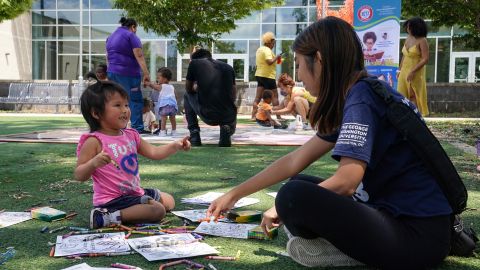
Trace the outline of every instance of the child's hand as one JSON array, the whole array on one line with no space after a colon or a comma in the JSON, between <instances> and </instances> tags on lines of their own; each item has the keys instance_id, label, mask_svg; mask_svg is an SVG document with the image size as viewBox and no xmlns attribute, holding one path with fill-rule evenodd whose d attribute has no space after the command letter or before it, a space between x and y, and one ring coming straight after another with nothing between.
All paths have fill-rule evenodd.
<instances>
[{"instance_id":1,"label":"child's hand","mask_svg":"<svg viewBox=\"0 0 480 270\"><path fill-rule=\"evenodd\" d=\"M99 168L104 166L111 162L112 160L110 156L102 150L101 152L94 157L93 158L91 161L94 168Z\"/></svg>"},{"instance_id":2,"label":"child's hand","mask_svg":"<svg viewBox=\"0 0 480 270\"><path fill-rule=\"evenodd\" d=\"M186 136L182 139L174 142L177 151L180 150L189 151L191 148L191 144L189 140L190 137L188 136Z\"/></svg>"}]
</instances>

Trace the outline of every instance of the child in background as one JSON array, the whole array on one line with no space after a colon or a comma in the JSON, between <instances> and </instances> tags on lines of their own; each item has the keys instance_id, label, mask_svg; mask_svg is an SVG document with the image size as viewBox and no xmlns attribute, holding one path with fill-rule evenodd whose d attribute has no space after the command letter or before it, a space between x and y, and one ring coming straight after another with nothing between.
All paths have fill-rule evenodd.
<instances>
[{"instance_id":1,"label":"child in background","mask_svg":"<svg viewBox=\"0 0 480 270\"><path fill-rule=\"evenodd\" d=\"M172 77L172 73L167 67L163 67L157 70L157 84L150 83L149 86L155 90L160 92L159 94L157 103L155 107L155 111L160 115L160 129L159 136L167 136L166 122L168 116L172 127L171 135L174 136L176 133L176 121L175 117L178 110L178 107L176 99L173 85L169 84Z\"/></svg>"},{"instance_id":2,"label":"child in background","mask_svg":"<svg viewBox=\"0 0 480 270\"><path fill-rule=\"evenodd\" d=\"M150 99L144 97L143 102L143 117L144 129L151 132L155 131L155 130L157 126L156 122L156 118L154 114L151 110L152 106L152 103Z\"/></svg>"},{"instance_id":3,"label":"child in background","mask_svg":"<svg viewBox=\"0 0 480 270\"><path fill-rule=\"evenodd\" d=\"M270 90L264 90L262 97L262 101L258 104L258 109L256 115L256 122L261 126L265 127L269 127L273 126L276 129L283 128L287 128L283 126L279 122L275 120L271 117L272 111L272 106L271 104L273 96L273 92Z\"/></svg>"},{"instance_id":4,"label":"child in background","mask_svg":"<svg viewBox=\"0 0 480 270\"><path fill-rule=\"evenodd\" d=\"M180 150L188 151L191 147L187 137L169 144L160 146L154 146L142 139L136 130L125 128L131 116L128 100L128 94L120 85L107 81L100 81L86 88L80 99L82 115L90 127L90 132L81 136L77 149L78 159L74 174L75 179L82 182L93 179L93 204L95 208L90 213L90 225L92 229L116 224L127 223L159 222L165 216L166 212L174 208L175 204L174 199L169 193L161 192L156 188L143 189L140 185L138 154L154 160L160 160L174 154Z\"/></svg>"}]
</instances>

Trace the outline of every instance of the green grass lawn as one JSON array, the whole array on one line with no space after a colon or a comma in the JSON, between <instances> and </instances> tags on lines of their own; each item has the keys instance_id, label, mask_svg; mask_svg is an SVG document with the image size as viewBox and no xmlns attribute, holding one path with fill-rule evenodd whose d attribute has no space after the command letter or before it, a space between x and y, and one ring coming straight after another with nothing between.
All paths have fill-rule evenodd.
<instances>
[{"instance_id":1,"label":"green grass lawn","mask_svg":"<svg viewBox=\"0 0 480 270\"><path fill-rule=\"evenodd\" d=\"M83 262L99 267L108 265L115 262L120 262L138 266L144 269L158 269L160 262L147 262L140 254L120 257L88 258L81 261L73 261L62 258L50 258L47 242L55 242L55 234L40 234L40 229L45 226L52 228L63 226L87 226L89 210L91 209L91 182L81 183L75 182L72 177L75 161L75 145L16 143L2 143L0 147L0 209L4 208L10 211L22 211L38 203L48 204L49 199L68 198L65 203L49 205L62 210L79 212L73 220L53 223L32 220L6 228L0 229L0 252L4 252L6 247L13 246L18 251L14 258L3 265L3 269L59 269ZM277 158L291 151L293 147L237 146L230 148L219 148L215 146L203 146L186 153L179 153L163 161L152 161L140 157L140 171L143 187L157 187L174 195L178 202L180 198L199 195L209 191L226 191L258 172ZM281 229L279 237L272 241L246 240L207 237L205 242L214 246L220 246L221 255L234 256L238 249L242 251L241 260L234 262L211 262L219 269L304 269L287 258L277 255L275 252L285 250L286 237ZM464 213L465 223L473 223L475 230L480 231L480 215L476 209L480 207L480 192L479 178L475 170L477 160L475 156L464 153L445 143L445 147L465 181L469 190L469 207L474 209ZM67 127L83 126L83 120L79 118L39 117L25 117L0 118L0 132L4 134ZM449 257L438 269L480 269L480 262L475 258L459 258ZM312 164L304 173L327 177L333 173L337 163L327 157ZM278 190L280 184L252 195L261 202L245 209L266 210L275 201L264 193ZM191 205L177 204L177 210L187 209ZM180 220L169 214L167 218L178 224ZM200 263L208 263L203 258L193 259ZM228 176L236 177L229 180L221 180ZM365 269L359 266L352 269Z\"/></svg>"}]
</instances>

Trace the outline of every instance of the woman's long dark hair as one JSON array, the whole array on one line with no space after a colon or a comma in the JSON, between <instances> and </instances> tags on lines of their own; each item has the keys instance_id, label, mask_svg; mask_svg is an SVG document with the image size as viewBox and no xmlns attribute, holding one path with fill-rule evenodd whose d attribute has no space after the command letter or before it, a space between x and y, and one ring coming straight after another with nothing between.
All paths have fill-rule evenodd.
<instances>
[{"instance_id":1,"label":"woman's long dark hair","mask_svg":"<svg viewBox=\"0 0 480 270\"><path fill-rule=\"evenodd\" d=\"M292 47L295 52L304 55L307 63L307 67L312 75L316 53L319 52L322 58L321 63L320 85L318 91L318 97L311 110L309 117L311 125L322 134L330 134L339 128L343 117L343 109L347 93L353 84L360 78L366 76L366 71L364 67L364 59L361 42L353 29L347 22L335 17L327 17L316 22L307 28L296 38Z\"/></svg>"}]
</instances>

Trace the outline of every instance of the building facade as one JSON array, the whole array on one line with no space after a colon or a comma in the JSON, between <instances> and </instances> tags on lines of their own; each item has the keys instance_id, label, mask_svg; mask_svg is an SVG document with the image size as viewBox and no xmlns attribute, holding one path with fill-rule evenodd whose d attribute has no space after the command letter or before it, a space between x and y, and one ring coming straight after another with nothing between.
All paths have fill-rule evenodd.
<instances>
[{"instance_id":1,"label":"building facade","mask_svg":"<svg viewBox=\"0 0 480 270\"><path fill-rule=\"evenodd\" d=\"M30 12L31 20L31 77L21 79L74 80L100 63L105 63L105 39L119 26L118 22L122 14L122 10L114 9L109 0L39 0L34 2ZM316 20L316 9L315 0L286 0L284 5L256 12L237 22L237 28L230 33L226 33L216 42L210 45L214 58L227 62L235 68L237 81L254 81L255 53L260 45L260 37L264 32L271 31L275 33L277 40L276 53L285 52L283 64L277 66L277 74L287 72L295 76L294 54L290 48L294 39L303 29ZM460 30L454 27L429 27L428 39L430 51L430 60L427 67L427 82L480 82L480 52L476 52L457 46L452 38ZM174 39L145 32L140 25L137 35L141 38L148 66L153 77L157 68L166 66L172 69L176 82L185 79L189 58L188 53L182 54L177 52L176 43ZM344 1L330 1L330 8L340 4ZM406 34L402 33L402 46Z\"/></svg>"}]
</instances>

